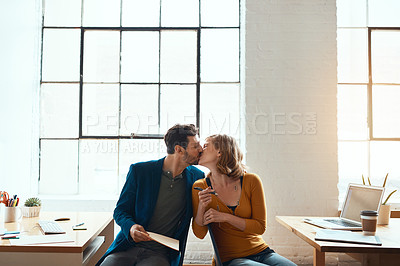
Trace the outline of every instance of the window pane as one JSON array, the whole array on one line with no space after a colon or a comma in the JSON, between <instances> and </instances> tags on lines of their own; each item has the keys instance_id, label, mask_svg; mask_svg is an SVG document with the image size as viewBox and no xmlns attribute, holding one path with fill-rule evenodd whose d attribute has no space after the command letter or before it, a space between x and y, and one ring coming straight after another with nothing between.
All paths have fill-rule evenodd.
<instances>
[{"instance_id":1,"label":"window pane","mask_svg":"<svg viewBox=\"0 0 400 266\"><path fill-rule=\"evenodd\" d=\"M77 194L78 160L78 140L41 140L40 153L40 169L39 192L41 194L51 194L55 195L66 194Z\"/></svg>"},{"instance_id":2,"label":"window pane","mask_svg":"<svg viewBox=\"0 0 400 266\"><path fill-rule=\"evenodd\" d=\"M41 131L41 138L77 138L79 134L79 84L47 84L49 83L41 85L40 99L41 105L40 109L41 117L40 121Z\"/></svg>"},{"instance_id":3,"label":"window pane","mask_svg":"<svg viewBox=\"0 0 400 266\"><path fill-rule=\"evenodd\" d=\"M44 4L44 12L45 10L44 19L44 26L70 26L77 27L81 26L81 0L60 0L56 1L52 0L46 0Z\"/></svg>"},{"instance_id":4,"label":"window pane","mask_svg":"<svg viewBox=\"0 0 400 266\"><path fill-rule=\"evenodd\" d=\"M204 27L239 27L239 0L201 0L201 26Z\"/></svg>"},{"instance_id":5,"label":"window pane","mask_svg":"<svg viewBox=\"0 0 400 266\"><path fill-rule=\"evenodd\" d=\"M239 81L239 29L208 29L201 31L201 80L204 81L211 82L226 81L235 82Z\"/></svg>"},{"instance_id":6,"label":"window pane","mask_svg":"<svg viewBox=\"0 0 400 266\"><path fill-rule=\"evenodd\" d=\"M366 0L337 0L337 27L367 27L367 5Z\"/></svg>"},{"instance_id":7,"label":"window pane","mask_svg":"<svg viewBox=\"0 0 400 266\"><path fill-rule=\"evenodd\" d=\"M239 110L239 84L202 84L201 88L200 111L201 109L200 126L201 131L200 134L203 137L215 134L227 134L239 139L239 123L240 119Z\"/></svg>"},{"instance_id":8,"label":"window pane","mask_svg":"<svg viewBox=\"0 0 400 266\"><path fill-rule=\"evenodd\" d=\"M349 183L357 183L362 184L362 174L366 178L368 175L368 142L342 142L338 141L338 160L339 182L338 186L339 192L339 201L342 203Z\"/></svg>"},{"instance_id":9,"label":"window pane","mask_svg":"<svg viewBox=\"0 0 400 266\"><path fill-rule=\"evenodd\" d=\"M119 68L120 62L119 58L120 50L120 31L85 31L84 48L84 59L83 80L86 82L119 82Z\"/></svg>"},{"instance_id":10,"label":"window pane","mask_svg":"<svg viewBox=\"0 0 400 266\"><path fill-rule=\"evenodd\" d=\"M197 80L196 76L197 66L196 68L197 56L197 36L195 31L161 31L161 82L168 83L193 83Z\"/></svg>"},{"instance_id":11,"label":"window pane","mask_svg":"<svg viewBox=\"0 0 400 266\"><path fill-rule=\"evenodd\" d=\"M377 138L381 137L384 138L400 138L400 86L373 86L372 96L373 126L373 136Z\"/></svg>"},{"instance_id":12,"label":"window pane","mask_svg":"<svg viewBox=\"0 0 400 266\"><path fill-rule=\"evenodd\" d=\"M400 166L399 162L400 154L400 142L396 141L391 142L387 141L371 141L371 163L371 181L375 185L381 186L387 173L389 173L386 185L384 200L386 196L392 191L396 189L399 191L390 198L389 202L399 201L400 175Z\"/></svg>"},{"instance_id":13,"label":"window pane","mask_svg":"<svg viewBox=\"0 0 400 266\"><path fill-rule=\"evenodd\" d=\"M372 31L372 39L371 43L372 53L372 79L373 83L400 83L400 31Z\"/></svg>"},{"instance_id":14,"label":"window pane","mask_svg":"<svg viewBox=\"0 0 400 266\"><path fill-rule=\"evenodd\" d=\"M166 155L166 148L163 140L155 139L140 140L140 139L120 139L119 160L119 191L121 190L126 180L130 165L139 162L147 161L152 160L156 160Z\"/></svg>"},{"instance_id":15,"label":"window pane","mask_svg":"<svg viewBox=\"0 0 400 266\"><path fill-rule=\"evenodd\" d=\"M337 98L338 104L338 138L341 140L366 140L368 137L367 110L367 85L339 85Z\"/></svg>"},{"instance_id":16,"label":"window pane","mask_svg":"<svg viewBox=\"0 0 400 266\"><path fill-rule=\"evenodd\" d=\"M120 27L120 1L110 0L83 0L84 5L83 16L83 26L90 27L92 26L97 27Z\"/></svg>"},{"instance_id":17,"label":"window pane","mask_svg":"<svg viewBox=\"0 0 400 266\"><path fill-rule=\"evenodd\" d=\"M368 0L368 11L369 27L400 27L400 18L399 14L400 6L400 1L396 0Z\"/></svg>"},{"instance_id":18,"label":"window pane","mask_svg":"<svg viewBox=\"0 0 400 266\"><path fill-rule=\"evenodd\" d=\"M338 55L338 83L368 83L368 58L367 60L368 53L367 49L368 37L367 30L361 29L337 29Z\"/></svg>"},{"instance_id":19,"label":"window pane","mask_svg":"<svg viewBox=\"0 0 400 266\"><path fill-rule=\"evenodd\" d=\"M120 135L131 135L131 133L148 134L154 134L158 133L158 85L121 85L121 122Z\"/></svg>"},{"instance_id":20,"label":"window pane","mask_svg":"<svg viewBox=\"0 0 400 266\"><path fill-rule=\"evenodd\" d=\"M158 27L160 22L159 23L160 7L160 0L145 0L147 1L139 0L122 0L122 27Z\"/></svg>"},{"instance_id":21,"label":"window pane","mask_svg":"<svg viewBox=\"0 0 400 266\"><path fill-rule=\"evenodd\" d=\"M113 195L118 194L118 140L91 139L93 140L80 140L79 155L79 194L90 194Z\"/></svg>"},{"instance_id":22,"label":"window pane","mask_svg":"<svg viewBox=\"0 0 400 266\"><path fill-rule=\"evenodd\" d=\"M119 84L83 84L83 103L82 126L83 135L96 136L110 136L118 134L119 122Z\"/></svg>"},{"instance_id":23,"label":"window pane","mask_svg":"<svg viewBox=\"0 0 400 266\"><path fill-rule=\"evenodd\" d=\"M44 29L43 36L43 51L42 74L42 81L79 81L80 61L80 31L75 29Z\"/></svg>"},{"instance_id":24,"label":"window pane","mask_svg":"<svg viewBox=\"0 0 400 266\"><path fill-rule=\"evenodd\" d=\"M122 34L121 69L121 82L159 82L159 32L153 31L148 32L144 31L133 32L129 31L129 32L124 31Z\"/></svg>"},{"instance_id":25,"label":"window pane","mask_svg":"<svg viewBox=\"0 0 400 266\"><path fill-rule=\"evenodd\" d=\"M162 27L195 27L199 25L199 0L162 0L161 11L161 23Z\"/></svg>"},{"instance_id":26,"label":"window pane","mask_svg":"<svg viewBox=\"0 0 400 266\"><path fill-rule=\"evenodd\" d=\"M161 108L160 112L161 116L161 123L160 132L165 132L172 126L177 123L189 123L196 124L196 85L161 85Z\"/></svg>"}]
</instances>

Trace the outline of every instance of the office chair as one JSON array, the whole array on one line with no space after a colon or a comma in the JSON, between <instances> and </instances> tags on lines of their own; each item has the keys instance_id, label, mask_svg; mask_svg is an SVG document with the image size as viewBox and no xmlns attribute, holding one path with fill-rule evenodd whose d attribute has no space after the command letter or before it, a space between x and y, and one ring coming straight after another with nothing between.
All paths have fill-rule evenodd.
<instances>
[{"instance_id":1,"label":"office chair","mask_svg":"<svg viewBox=\"0 0 400 266\"><path fill-rule=\"evenodd\" d=\"M212 242L214 250L214 258L216 265L217 266L222 266L222 263L219 254L216 242L212 231L211 226L209 223L208 226L207 224L208 229Z\"/></svg>"}]
</instances>

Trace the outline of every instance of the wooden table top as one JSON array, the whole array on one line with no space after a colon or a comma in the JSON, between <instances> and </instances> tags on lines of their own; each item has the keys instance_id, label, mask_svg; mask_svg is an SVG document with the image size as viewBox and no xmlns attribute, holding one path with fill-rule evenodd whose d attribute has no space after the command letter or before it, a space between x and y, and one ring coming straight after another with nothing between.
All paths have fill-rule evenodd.
<instances>
[{"instance_id":1,"label":"wooden table top","mask_svg":"<svg viewBox=\"0 0 400 266\"><path fill-rule=\"evenodd\" d=\"M11 245L9 240L0 240L0 252L61 252L66 253L83 252L86 248L113 219L111 212L41 212L39 217L23 218L17 222L11 223L3 223L7 231L20 231L22 235L43 235L37 223L40 220L53 220L59 218L71 218L67 221L60 221L58 222L65 231L68 237L74 240L74 242L54 243L36 245L12 246ZM87 230L73 230L72 226L83 222Z\"/></svg>"},{"instance_id":2,"label":"wooden table top","mask_svg":"<svg viewBox=\"0 0 400 266\"><path fill-rule=\"evenodd\" d=\"M310 218L312 217L298 216L277 216L276 220L281 224L320 252L335 252L358 253L395 253L400 254L400 219L394 218L390 219L389 225L378 225L376 234L380 239L382 243L382 246L365 245L361 244L342 243L325 241L314 241L316 232L319 227L303 222L303 218ZM361 234L363 232L357 232Z\"/></svg>"}]
</instances>

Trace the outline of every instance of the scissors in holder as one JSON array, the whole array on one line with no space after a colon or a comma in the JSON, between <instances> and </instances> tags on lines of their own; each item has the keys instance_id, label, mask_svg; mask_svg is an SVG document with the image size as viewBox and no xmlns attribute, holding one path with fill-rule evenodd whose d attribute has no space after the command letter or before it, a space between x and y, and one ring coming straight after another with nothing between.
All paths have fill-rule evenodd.
<instances>
[{"instance_id":1,"label":"scissors in holder","mask_svg":"<svg viewBox=\"0 0 400 266\"><path fill-rule=\"evenodd\" d=\"M6 205L4 206L8 206L9 198L9 194L5 191L0 191L0 204L3 203Z\"/></svg>"}]
</instances>

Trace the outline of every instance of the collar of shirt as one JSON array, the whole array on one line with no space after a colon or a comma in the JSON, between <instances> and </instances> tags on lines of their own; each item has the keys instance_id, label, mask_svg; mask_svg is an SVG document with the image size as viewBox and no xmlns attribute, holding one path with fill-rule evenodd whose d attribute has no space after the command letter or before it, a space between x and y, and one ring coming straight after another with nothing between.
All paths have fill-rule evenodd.
<instances>
[{"instance_id":1,"label":"collar of shirt","mask_svg":"<svg viewBox=\"0 0 400 266\"><path fill-rule=\"evenodd\" d=\"M183 173L181 173L175 177L172 176L172 172L170 171L163 171L163 175L169 178L170 179L182 179L183 177Z\"/></svg>"}]
</instances>

